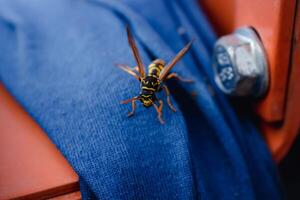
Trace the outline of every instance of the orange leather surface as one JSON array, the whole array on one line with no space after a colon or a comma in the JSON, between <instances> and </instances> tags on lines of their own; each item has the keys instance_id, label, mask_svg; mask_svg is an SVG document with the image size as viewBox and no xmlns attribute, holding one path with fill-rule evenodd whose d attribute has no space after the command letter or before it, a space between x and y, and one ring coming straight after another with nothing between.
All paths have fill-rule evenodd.
<instances>
[{"instance_id":1,"label":"orange leather surface","mask_svg":"<svg viewBox=\"0 0 300 200\"><path fill-rule=\"evenodd\" d=\"M289 76L289 80L287 92L286 107L284 121L278 125L275 125L266 123L262 123L261 126L270 148L274 150L273 154L276 161L277 160L281 160L288 151L294 140L297 134L300 129L300 105L299 107L300 99L300 83L299 85L300 77L300 4L298 4L297 11L296 21L295 26L295 32L293 38L293 42L291 62L291 70Z\"/></svg>"},{"instance_id":2,"label":"orange leather surface","mask_svg":"<svg viewBox=\"0 0 300 200\"><path fill-rule=\"evenodd\" d=\"M79 192L75 192L63 195L56 197L48 199L50 200L78 200L83 199L80 197L82 197L80 192L78 191Z\"/></svg>"},{"instance_id":3,"label":"orange leather surface","mask_svg":"<svg viewBox=\"0 0 300 200\"><path fill-rule=\"evenodd\" d=\"M259 34L265 47L269 62L270 80L270 86L268 91L264 98L260 99L257 104L256 111L261 118L261 129L263 132L275 159L278 161L286 154L292 143L299 129L300 110L299 112L300 105L296 103L299 99L299 93L300 85L295 80L300 79L299 70L300 66L299 59L299 32L300 28L299 21L299 0L254 0L249 1L241 0L199 0L214 27L220 35L227 34L242 26L251 26L255 28ZM298 1L298 9L296 7ZM296 21L296 13L298 15Z\"/></svg>"},{"instance_id":4,"label":"orange leather surface","mask_svg":"<svg viewBox=\"0 0 300 200\"><path fill-rule=\"evenodd\" d=\"M59 195L77 191L79 190L78 177L71 167L54 145L48 138L43 131L16 102L8 93L2 84L0 84L0 170L0 199L10 199L14 198L27 199L37 199L54 197Z\"/></svg>"}]
</instances>

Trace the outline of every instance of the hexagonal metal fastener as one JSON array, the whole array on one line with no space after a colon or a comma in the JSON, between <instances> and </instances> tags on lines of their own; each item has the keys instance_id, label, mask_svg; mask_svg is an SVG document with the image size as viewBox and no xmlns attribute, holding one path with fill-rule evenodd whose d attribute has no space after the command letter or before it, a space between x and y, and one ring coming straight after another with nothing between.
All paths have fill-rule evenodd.
<instances>
[{"instance_id":1,"label":"hexagonal metal fastener","mask_svg":"<svg viewBox=\"0 0 300 200\"><path fill-rule=\"evenodd\" d=\"M262 43L254 30L249 27L244 27L237 30L232 34L221 37L216 43L214 48L213 65L215 77L215 80L218 86L224 93L235 96L250 96L261 97L267 90L269 81L268 66L266 55Z\"/></svg>"}]
</instances>

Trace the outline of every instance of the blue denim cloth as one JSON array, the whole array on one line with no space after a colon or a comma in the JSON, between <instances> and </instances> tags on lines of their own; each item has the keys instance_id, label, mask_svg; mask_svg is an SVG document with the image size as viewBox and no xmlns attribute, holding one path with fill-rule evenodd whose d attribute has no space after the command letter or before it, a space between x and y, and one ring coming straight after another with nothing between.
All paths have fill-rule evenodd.
<instances>
[{"instance_id":1,"label":"blue denim cloth","mask_svg":"<svg viewBox=\"0 0 300 200\"><path fill-rule=\"evenodd\" d=\"M225 96L218 91L214 85L210 61L212 49L216 37L200 8L194 0L125 0L121 1L111 0L1 0L0 5L0 74L1 80L10 92L40 125L65 156L79 175L82 194L85 199L224 199L278 199L282 198L275 166L261 137L247 115L242 113L238 116ZM128 119L125 114L131 109L131 105L119 105L120 101L139 94L139 84L134 78L113 66L117 63L123 63L134 66L135 62L128 45L125 30L127 24L132 29L145 64L158 57L168 61L192 38L196 38L191 50L173 70L183 76L195 80L195 84L186 84L175 81L168 82L173 94L172 101L179 112L173 113L166 105L163 110L166 124L162 126L157 120L155 110L138 104L136 115ZM196 96L192 97L191 92L197 92ZM161 93L160 98L166 98Z\"/></svg>"}]
</instances>

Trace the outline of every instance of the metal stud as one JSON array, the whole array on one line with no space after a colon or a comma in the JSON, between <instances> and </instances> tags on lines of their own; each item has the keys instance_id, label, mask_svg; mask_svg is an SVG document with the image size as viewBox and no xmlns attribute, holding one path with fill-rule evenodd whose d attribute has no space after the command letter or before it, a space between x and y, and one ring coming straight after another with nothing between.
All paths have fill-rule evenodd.
<instances>
[{"instance_id":1,"label":"metal stud","mask_svg":"<svg viewBox=\"0 0 300 200\"><path fill-rule=\"evenodd\" d=\"M265 93L268 87L269 78L268 69L268 65L265 52L262 43L254 30L249 27L244 27L237 30L232 34L221 37L216 43L214 48L213 65L215 77L215 80L218 86L224 93L235 96L251 96L260 97Z\"/></svg>"}]
</instances>

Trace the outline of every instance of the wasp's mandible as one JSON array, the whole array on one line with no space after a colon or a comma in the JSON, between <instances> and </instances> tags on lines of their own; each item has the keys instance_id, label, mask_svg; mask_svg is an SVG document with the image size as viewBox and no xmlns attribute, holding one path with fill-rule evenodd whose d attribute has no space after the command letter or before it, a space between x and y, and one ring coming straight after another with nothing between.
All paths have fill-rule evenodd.
<instances>
[{"instance_id":1,"label":"wasp's mandible","mask_svg":"<svg viewBox=\"0 0 300 200\"><path fill-rule=\"evenodd\" d=\"M131 68L125 65L120 64L116 65L123 70L136 78L141 84L141 90L139 95L127 100L120 102L123 104L132 103L132 111L128 113L128 118L134 114L136 107L136 101L138 100L142 102L145 107L153 106L157 112L158 116L157 116L161 124L165 124L162 118L163 101L159 99L156 95L157 92L164 90L167 96L167 103L172 111L176 112L176 110L172 104L170 100L170 93L168 87L164 83L164 81L174 78L184 82L194 82L191 80L187 80L182 78L175 73L168 73L174 66L184 55L188 51L191 46L193 41L189 42L183 49L179 51L177 55L166 65L162 59L156 59L148 66L148 70L146 74L144 65L141 58L135 42L133 38L132 34L128 26L126 29L127 33L128 41L132 50L135 59L137 63L137 67Z\"/></svg>"}]
</instances>

